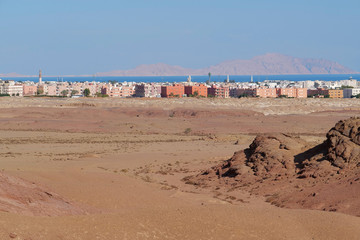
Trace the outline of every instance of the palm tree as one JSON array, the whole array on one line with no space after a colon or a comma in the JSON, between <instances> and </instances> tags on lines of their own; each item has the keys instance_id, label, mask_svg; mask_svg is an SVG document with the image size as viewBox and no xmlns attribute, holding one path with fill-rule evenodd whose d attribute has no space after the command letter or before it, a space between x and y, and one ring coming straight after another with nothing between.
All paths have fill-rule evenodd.
<instances>
[{"instance_id":1,"label":"palm tree","mask_svg":"<svg viewBox=\"0 0 360 240\"><path fill-rule=\"evenodd\" d=\"M208 73L209 79L209 83L211 80L211 72Z\"/></svg>"}]
</instances>

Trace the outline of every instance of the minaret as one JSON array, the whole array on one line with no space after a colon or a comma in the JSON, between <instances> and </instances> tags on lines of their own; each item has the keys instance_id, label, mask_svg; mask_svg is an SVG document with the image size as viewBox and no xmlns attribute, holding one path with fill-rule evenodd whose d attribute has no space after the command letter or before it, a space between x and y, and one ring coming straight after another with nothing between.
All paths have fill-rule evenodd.
<instances>
[{"instance_id":1,"label":"minaret","mask_svg":"<svg viewBox=\"0 0 360 240\"><path fill-rule=\"evenodd\" d=\"M43 84L42 83L42 72L40 68L39 73L39 85Z\"/></svg>"},{"instance_id":2,"label":"minaret","mask_svg":"<svg viewBox=\"0 0 360 240\"><path fill-rule=\"evenodd\" d=\"M187 79L187 82L190 83L191 83L191 78L192 80L191 75L189 75Z\"/></svg>"}]
</instances>

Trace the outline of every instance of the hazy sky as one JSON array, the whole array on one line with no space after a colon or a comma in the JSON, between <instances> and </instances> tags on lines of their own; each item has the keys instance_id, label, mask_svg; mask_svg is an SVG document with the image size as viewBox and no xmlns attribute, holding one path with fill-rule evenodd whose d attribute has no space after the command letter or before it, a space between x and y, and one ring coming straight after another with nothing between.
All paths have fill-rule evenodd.
<instances>
[{"instance_id":1,"label":"hazy sky","mask_svg":"<svg viewBox=\"0 0 360 240\"><path fill-rule=\"evenodd\" d=\"M239 59L247 59L270 52L275 52L298 57L323 58L335 61L360 72L360 0L221 0L107 0L0 0L0 73L16 72L23 74L36 74L40 67L47 75L88 74L113 70L134 68L138 65L162 62L169 64L192 68L199 68L216 64L224 60Z\"/></svg>"}]
</instances>

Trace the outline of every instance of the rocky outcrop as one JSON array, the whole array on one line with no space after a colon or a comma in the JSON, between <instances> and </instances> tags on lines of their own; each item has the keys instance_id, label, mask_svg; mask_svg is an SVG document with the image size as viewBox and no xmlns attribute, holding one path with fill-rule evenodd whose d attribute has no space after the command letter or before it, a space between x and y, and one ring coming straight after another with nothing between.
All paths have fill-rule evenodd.
<instances>
[{"instance_id":1,"label":"rocky outcrop","mask_svg":"<svg viewBox=\"0 0 360 240\"><path fill-rule=\"evenodd\" d=\"M274 177L278 178L282 176L294 176L296 173L296 163L294 160L294 156L303 150L307 143L298 137L282 134L272 134L270 135L263 135L257 136L248 149L241 151L235 153L232 158L228 160L223 164L216 166L211 169L204 172L201 176L207 176L216 175L221 178L237 178L240 182L242 176L246 175L246 178L258 178L265 179Z\"/></svg>"},{"instance_id":2,"label":"rocky outcrop","mask_svg":"<svg viewBox=\"0 0 360 240\"><path fill-rule=\"evenodd\" d=\"M310 148L307 142L298 137L284 134L258 135L248 148L243 151L236 152L233 157L224 163L211 169L216 172L219 177L236 177L242 174L251 174L263 179L270 178L275 178L280 176L295 177L300 178L324 176L343 169L352 169L360 167L360 118L351 118L347 120L338 122L327 134L327 139L321 144L314 147ZM207 170L204 175L208 175L211 171Z\"/></svg>"},{"instance_id":3,"label":"rocky outcrop","mask_svg":"<svg viewBox=\"0 0 360 240\"><path fill-rule=\"evenodd\" d=\"M310 150L308 150L313 152L305 158L302 163L302 169L299 170L299 177L303 178L310 177L325 177L333 174L337 172L341 172L348 173L360 167L360 118L350 118L350 119L339 121L327 134L327 139L321 144Z\"/></svg>"},{"instance_id":4,"label":"rocky outcrop","mask_svg":"<svg viewBox=\"0 0 360 240\"><path fill-rule=\"evenodd\" d=\"M328 153L326 158L331 162L331 164L342 169L347 168L353 168L360 167L360 118L352 118L347 120L338 122L333 129L330 130L327 135Z\"/></svg>"},{"instance_id":5,"label":"rocky outcrop","mask_svg":"<svg viewBox=\"0 0 360 240\"><path fill-rule=\"evenodd\" d=\"M311 146L305 141L298 137L284 134L258 135L247 149L235 153L233 157L223 163L205 171L198 175L185 178L186 182L200 186L230 189L238 188L253 193L265 196L271 196L269 202L279 206L295 208L305 208L335 211L339 211L360 216L360 202L357 197L360 192L360 118L352 118L338 122L327 134L327 138L323 143L316 146Z\"/></svg>"},{"instance_id":6,"label":"rocky outcrop","mask_svg":"<svg viewBox=\"0 0 360 240\"><path fill-rule=\"evenodd\" d=\"M287 135L281 134L272 134L274 135L257 136L250 146L246 151L247 158L246 165L250 167L253 171L255 176L260 176L265 178L284 175L291 176L296 173L295 168L294 155L298 154L306 145L306 142L298 138Z\"/></svg>"}]
</instances>

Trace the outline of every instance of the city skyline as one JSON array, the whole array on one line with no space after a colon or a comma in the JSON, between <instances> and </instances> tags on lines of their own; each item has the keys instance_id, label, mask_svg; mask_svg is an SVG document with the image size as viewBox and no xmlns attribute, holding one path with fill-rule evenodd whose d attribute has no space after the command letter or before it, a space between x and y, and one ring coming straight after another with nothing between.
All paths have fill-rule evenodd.
<instances>
[{"instance_id":1,"label":"city skyline","mask_svg":"<svg viewBox=\"0 0 360 240\"><path fill-rule=\"evenodd\" d=\"M142 64L164 63L194 69L207 67L224 61L236 59L250 59L255 56L271 52L275 52L302 58L319 58L332 60L356 71L360 71L359 60L359 46L360 34L355 31L357 22L356 13L360 6L356 0L339 3L335 1L300 2L274 1L270 3L265 1L227 1L220 3L213 1L154 1L150 3L146 1L136 1L129 3L110 1L101 4L96 1L62 1L57 3L41 0L31 2L22 0L17 1L1 0L0 5L0 25L4 35L0 49L0 73L14 72L27 75L33 75L40 69L46 69L47 75L78 75L129 69Z\"/></svg>"}]
</instances>

